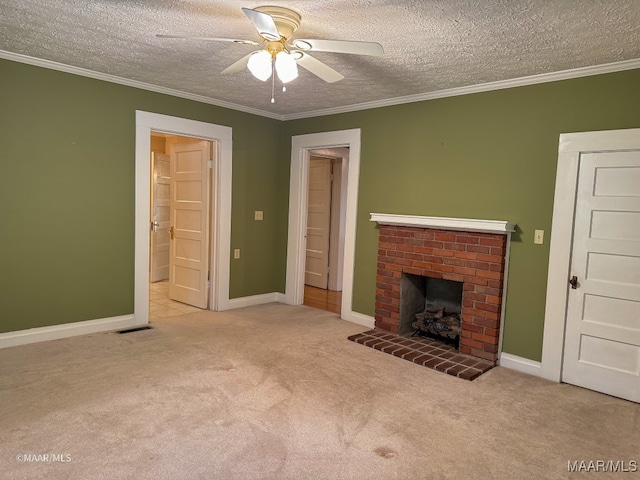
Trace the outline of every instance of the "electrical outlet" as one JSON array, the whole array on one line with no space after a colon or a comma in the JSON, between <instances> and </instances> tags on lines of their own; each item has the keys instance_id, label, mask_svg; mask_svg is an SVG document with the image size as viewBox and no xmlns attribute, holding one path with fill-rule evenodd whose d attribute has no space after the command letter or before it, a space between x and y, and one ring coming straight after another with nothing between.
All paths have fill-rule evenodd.
<instances>
[{"instance_id":1,"label":"electrical outlet","mask_svg":"<svg viewBox=\"0 0 640 480\"><path fill-rule=\"evenodd\" d=\"M263 219L263 211L255 211L255 220L258 221L262 221Z\"/></svg>"},{"instance_id":2,"label":"electrical outlet","mask_svg":"<svg viewBox=\"0 0 640 480\"><path fill-rule=\"evenodd\" d=\"M544 230L535 230L534 235L534 244L543 244L544 240Z\"/></svg>"},{"instance_id":3,"label":"electrical outlet","mask_svg":"<svg viewBox=\"0 0 640 480\"><path fill-rule=\"evenodd\" d=\"M240 249L234 249L234 259L239 259L240 257Z\"/></svg>"}]
</instances>

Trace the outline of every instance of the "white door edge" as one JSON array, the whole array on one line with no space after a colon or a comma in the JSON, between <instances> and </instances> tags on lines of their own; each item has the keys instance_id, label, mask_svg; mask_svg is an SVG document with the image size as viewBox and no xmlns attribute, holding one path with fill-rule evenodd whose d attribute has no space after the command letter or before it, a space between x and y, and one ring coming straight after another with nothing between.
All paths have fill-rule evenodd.
<instances>
[{"instance_id":1,"label":"white door edge","mask_svg":"<svg viewBox=\"0 0 640 480\"><path fill-rule=\"evenodd\" d=\"M304 292L304 264L305 248L304 237L306 229L307 195L307 183L309 163L309 151L317 148L349 147L348 171L346 205L346 217L341 317L349 321L353 315L352 308L354 256L360 156L360 129L338 131L292 136L289 214L285 298L287 304L298 305L303 304Z\"/></svg>"},{"instance_id":2,"label":"white door edge","mask_svg":"<svg viewBox=\"0 0 640 480\"><path fill-rule=\"evenodd\" d=\"M135 182L135 231L134 316L136 323L148 323L149 311L149 237L150 211L149 207L150 193L150 164L149 157L151 132L156 131L213 141L218 144L218 160L214 166L216 171L212 209L216 213L215 222L212 222L213 236L211 244L211 273L210 310L229 310L230 242L231 222L232 145L232 128L188 119L141 111L136 111Z\"/></svg>"},{"instance_id":3,"label":"white door edge","mask_svg":"<svg viewBox=\"0 0 640 480\"><path fill-rule=\"evenodd\" d=\"M582 153L612 150L631 150L640 149L640 129L617 130L560 134L560 137L551 235L542 354L540 376L559 383L562 375L562 365L567 307L568 282L570 270L571 250L579 161Z\"/></svg>"}]
</instances>

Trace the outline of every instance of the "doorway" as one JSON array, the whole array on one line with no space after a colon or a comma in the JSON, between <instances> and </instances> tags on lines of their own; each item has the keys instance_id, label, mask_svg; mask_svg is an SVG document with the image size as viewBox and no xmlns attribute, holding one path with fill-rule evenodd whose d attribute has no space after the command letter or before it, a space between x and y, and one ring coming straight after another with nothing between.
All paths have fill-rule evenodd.
<instances>
[{"instance_id":1,"label":"doorway","mask_svg":"<svg viewBox=\"0 0 640 480\"><path fill-rule=\"evenodd\" d=\"M289 206L289 223L287 257L287 270L285 292L285 302L294 305L301 305L304 299L307 207L307 183L310 151L319 149L349 147L348 165L344 166L348 172L345 197L342 201L345 206L344 255L342 262L342 293L340 313L341 318L370 328L374 327L374 319L370 316L352 311L354 263L356 221L360 157L360 129L353 129L294 136L292 140Z\"/></svg>"},{"instance_id":2,"label":"doorway","mask_svg":"<svg viewBox=\"0 0 640 480\"><path fill-rule=\"evenodd\" d=\"M212 170L215 142L160 132L151 132L151 140L150 253L149 320L191 313L208 307L208 294L210 235L212 221L210 217Z\"/></svg>"},{"instance_id":3,"label":"doorway","mask_svg":"<svg viewBox=\"0 0 640 480\"><path fill-rule=\"evenodd\" d=\"M307 185L307 209L305 269L304 304L313 307L339 314L341 310L342 282L344 251L344 237L346 214L346 190L348 174L349 147L337 147L335 148L309 150L309 169Z\"/></svg>"},{"instance_id":4,"label":"doorway","mask_svg":"<svg viewBox=\"0 0 640 480\"><path fill-rule=\"evenodd\" d=\"M640 402L640 322L640 238L638 226L640 222L640 129L562 134L560 140L549 263L541 375L550 379L574 384L633 401Z\"/></svg>"},{"instance_id":5,"label":"doorway","mask_svg":"<svg viewBox=\"0 0 640 480\"><path fill-rule=\"evenodd\" d=\"M136 191L135 202L135 272L134 321L135 325L147 324L149 319L150 247L150 233L151 217L150 213L151 175L149 156L151 149L151 132L158 132L195 138L214 142L216 149L213 167L213 192L210 203L212 221L209 254L209 270L211 274L209 290L209 309L219 311L229 309L230 238L231 224L232 147L232 128L193 120L141 111L136 111L136 141L135 164Z\"/></svg>"}]
</instances>

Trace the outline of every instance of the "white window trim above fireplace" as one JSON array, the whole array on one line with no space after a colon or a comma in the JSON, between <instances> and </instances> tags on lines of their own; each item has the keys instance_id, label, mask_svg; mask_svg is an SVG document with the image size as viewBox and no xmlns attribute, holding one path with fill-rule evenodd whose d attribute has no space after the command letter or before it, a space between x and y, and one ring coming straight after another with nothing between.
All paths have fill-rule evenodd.
<instances>
[{"instance_id":1,"label":"white window trim above fireplace","mask_svg":"<svg viewBox=\"0 0 640 480\"><path fill-rule=\"evenodd\" d=\"M510 222L504 221L439 217L420 216L392 214L372 213L370 220L385 225L390 225L455 230L507 234L515 231L515 224Z\"/></svg>"}]
</instances>

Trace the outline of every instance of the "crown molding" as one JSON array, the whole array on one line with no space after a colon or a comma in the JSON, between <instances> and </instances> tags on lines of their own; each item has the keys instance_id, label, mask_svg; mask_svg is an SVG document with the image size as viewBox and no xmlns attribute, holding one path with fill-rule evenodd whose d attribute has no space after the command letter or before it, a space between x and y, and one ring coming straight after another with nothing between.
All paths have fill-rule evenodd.
<instances>
[{"instance_id":1,"label":"crown molding","mask_svg":"<svg viewBox=\"0 0 640 480\"><path fill-rule=\"evenodd\" d=\"M423 101L471 94L551 82L635 69L640 68L640 58L630 60L547 73L528 76L486 83L436 91L357 104L293 114L283 115L285 121L299 119L338 114Z\"/></svg>"},{"instance_id":2,"label":"crown molding","mask_svg":"<svg viewBox=\"0 0 640 480\"><path fill-rule=\"evenodd\" d=\"M331 115L444 98L558 81L635 69L640 68L640 58L555 72L534 75L480 84L429 92L319 110L282 115L217 99L116 76L21 54L0 50L0 58L8 60L109 82L164 94L277 120L285 121Z\"/></svg>"},{"instance_id":3,"label":"crown molding","mask_svg":"<svg viewBox=\"0 0 640 480\"><path fill-rule=\"evenodd\" d=\"M213 98L155 85L86 69L79 67L64 64L52 61L6 51L0 50L0 58L8 60L54 70L136 88L186 99L225 108L282 121L285 118L281 115Z\"/></svg>"}]
</instances>

